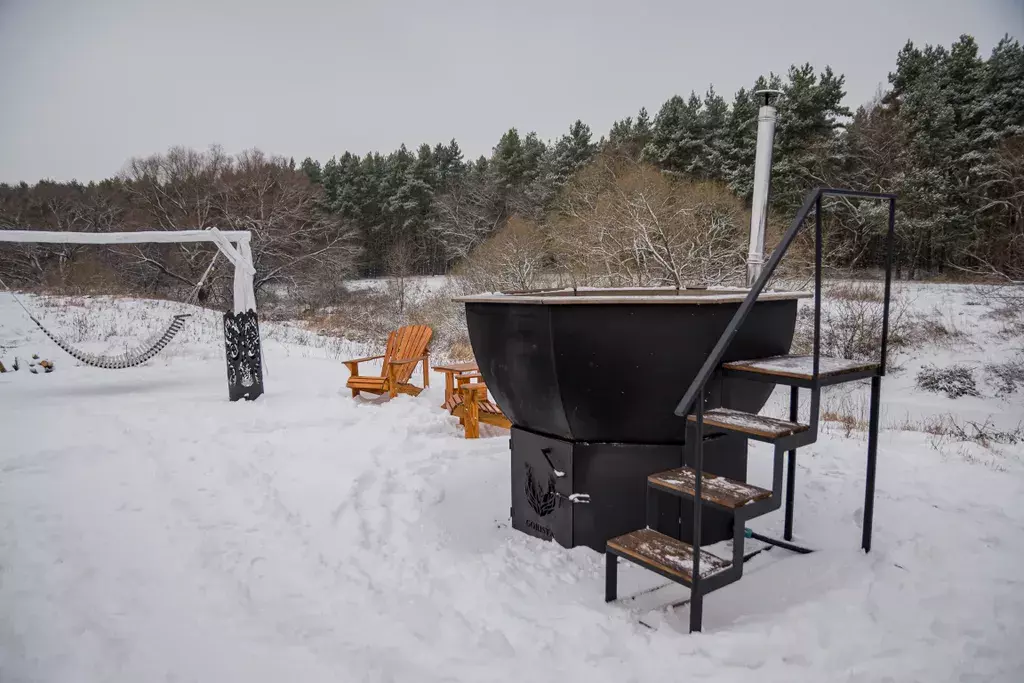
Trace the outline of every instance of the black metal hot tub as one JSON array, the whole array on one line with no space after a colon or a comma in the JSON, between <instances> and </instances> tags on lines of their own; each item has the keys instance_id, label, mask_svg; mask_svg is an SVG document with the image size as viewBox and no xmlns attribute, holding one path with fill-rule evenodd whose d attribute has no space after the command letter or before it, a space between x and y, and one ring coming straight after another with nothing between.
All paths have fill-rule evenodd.
<instances>
[{"instance_id":1,"label":"black metal hot tub","mask_svg":"<svg viewBox=\"0 0 1024 683\"><path fill-rule=\"evenodd\" d=\"M512 422L512 520L514 528L571 547L584 544L602 552L607 539L645 526L646 477L651 473L681 466L688 461L687 422L672 412L745 297L746 290L603 289L471 296L456 299L465 303L470 340L480 371L499 407ZM799 292L766 292L760 296L724 357L724 361L788 354L794 333ZM715 378L710 384L710 407L723 406L756 413L771 394L772 385ZM746 480L746 439L721 437L705 445L705 470L739 480ZM657 529L689 541L688 506L680 506L678 500L659 499ZM701 540L707 544L731 536L730 516L705 509Z\"/></svg>"}]
</instances>

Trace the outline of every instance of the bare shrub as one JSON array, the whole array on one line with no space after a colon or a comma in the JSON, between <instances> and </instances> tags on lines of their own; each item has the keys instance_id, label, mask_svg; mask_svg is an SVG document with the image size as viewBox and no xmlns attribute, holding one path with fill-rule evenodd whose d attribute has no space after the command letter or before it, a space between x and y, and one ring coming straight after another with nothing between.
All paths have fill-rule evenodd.
<instances>
[{"instance_id":1,"label":"bare shrub","mask_svg":"<svg viewBox=\"0 0 1024 683\"><path fill-rule=\"evenodd\" d=\"M379 345L389 332L404 324L404 319L399 313L392 297L385 293L369 290L345 291L344 298L328 309L305 309L299 318L306 327L320 334L342 337L355 341L371 343Z\"/></svg>"},{"instance_id":2,"label":"bare shrub","mask_svg":"<svg viewBox=\"0 0 1024 683\"><path fill-rule=\"evenodd\" d=\"M844 436L849 437L855 431L864 431L867 427L867 423L852 415L834 411L823 411L821 418L824 422L833 423L840 425L844 432Z\"/></svg>"},{"instance_id":3,"label":"bare shrub","mask_svg":"<svg viewBox=\"0 0 1024 683\"><path fill-rule=\"evenodd\" d=\"M916 378L916 385L923 390L938 393L945 393L947 397L954 399L964 396L979 396L972 367L956 364L943 369L928 363L919 371Z\"/></svg>"},{"instance_id":4,"label":"bare shrub","mask_svg":"<svg viewBox=\"0 0 1024 683\"><path fill-rule=\"evenodd\" d=\"M993 386L997 396L1006 396L1015 392L1024 385L1024 361L1016 360L999 363L986 364L985 368L989 383Z\"/></svg>"},{"instance_id":5,"label":"bare shrub","mask_svg":"<svg viewBox=\"0 0 1024 683\"><path fill-rule=\"evenodd\" d=\"M914 314L913 319L913 328L910 334L913 338L913 344L918 345L927 343L938 344L946 344L964 340L968 337L964 331L956 327L952 321L943 320L934 310L932 314Z\"/></svg>"},{"instance_id":6,"label":"bare shrub","mask_svg":"<svg viewBox=\"0 0 1024 683\"><path fill-rule=\"evenodd\" d=\"M997 320L1001 326L999 333L1001 337L1013 339L1024 337L1024 286L1018 285L1008 285L997 287L978 287L975 291L976 297L991 308L984 316Z\"/></svg>"},{"instance_id":7,"label":"bare shrub","mask_svg":"<svg viewBox=\"0 0 1024 683\"><path fill-rule=\"evenodd\" d=\"M431 353L440 360L467 361L473 359L473 353L469 338L465 315L465 305L451 300L462 292L457 281L450 279L443 288L419 300L409 309L409 322L430 325L434 333L431 344Z\"/></svg>"},{"instance_id":8,"label":"bare shrub","mask_svg":"<svg viewBox=\"0 0 1024 683\"><path fill-rule=\"evenodd\" d=\"M1004 430L997 428L989 419L982 423L969 420L962 422L950 415L946 434L959 441L973 442L988 448L995 444L1012 445L1024 442L1024 429L1019 424L1014 430Z\"/></svg>"},{"instance_id":9,"label":"bare shrub","mask_svg":"<svg viewBox=\"0 0 1024 683\"><path fill-rule=\"evenodd\" d=\"M871 360L878 358L884 315L884 289L881 283L841 281L824 285L821 325L821 349L823 355L850 359ZM889 319L888 346L890 351L902 351L930 344L947 345L968 340L966 333L957 327L955 319L934 308L930 313L913 312L910 303L898 289L891 291ZM800 308L793 347L795 353L810 353L813 348L813 308L808 306Z\"/></svg>"},{"instance_id":10,"label":"bare shrub","mask_svg":"<svg viewBox=\"0 0 1024 683\"><path fill-rule=\"evenodd\" d=\"M536 287L542 274L545 263L548 259L544 234L537 225L514 216L503 229L474 249L470 256L456 270L456 275L466 289L478 292L515 291L529 290Z\"/></svg>"},{"instance_id":11,"label":"bare shrub","mask_svg":"<svg viewBox=\"0 0 1024 683\"><path fill-rule=\"evenodd\" d=\"M404 305L399 306L394 287L391 283L382 291L367 289L344 291L332 306L304 308L299 318L304 327L322 336L338 337L379 346L391 331L408 324L424 324L432 328L433 334L430 346L432 360L470 360L473 355L466 326L464 305L451 300L463 292L463 285L456 278L450 278L441 289L422 296L409 296ZM411 292L414 286L406 284Z\"/></svg>"},{"instance_id":12,"label":"bare shrub","mask_svg":"<svg viewBox=\"0 0 1024 683\"><path fill-rule=\"evenodd\" d=\"M858 284L855 289L845 283L840 287L841 297L833 297L834 285L823 286L823 302L821 318L821 353L826 356L860 360L871 360L879 358L879 347L882 334L884 307L881 298L865 291L880 289L880 285ZM889 349L894 351L913 345L913 322L908 302L897 292L893 290L890 303L888 339ZM800 308L793 345L794 353L812 353L814 335L813 307Z\"/></svg>"},{"instance_id":13,"label":"bare shrub","mask_svg":"<svg viewBox=\"0 0 1024 683\"><path fill-rule=\"evenodd\" d=\"M640 286L663 285L682 287L691 284L721 284L740 281L744 275L745 231L749 213L723 184L672 178L653 167L623 156L608 154L588 166L570 182L556 203L556 216L549 222L550 248L559 272L565 274L574 286L589 284Z\"/></svg>"},{"instance_id":14,"label":"bare shrub","mask_svg":"<svg viewBox=\"0 0 1024 683\"><path fill-rule=\"evenodd\" d=\"M918 420L907 419L893 428L901 430L923 432L929 434L929 444L935 450L941 453L948 453L945 447L950 444L961 444L954 453L966 462L983 465L998 471L1005 471L1006 467L996 456L1000 455L997 445L1012 445L1024 443L1024 425L1019 424L1013 429L1003 429L996 427L990 419L982 422L970 420L962 420L949 413L941 415L931 416ZM970 448L968 444L975 444L991 452L993 456L986 456Z\"/></svg>"},{"instance_id":15,"label":"bare shrub","mask_svg":"<svg viewBox=\"0 0 1024 683\"><path fill-rule=\"evenodd\" d=\"M828 288L828 296L837 299L853 301L882 303L884 299L884 287L877 284L858 281L844 281L840 280L830 284Z\"/></svg>"},{"instance_id":16,"label":"bare shrub","mask_svg":"<svg viewBox=\"0 0 1024 683\"><path fill-rule=\"evenodd\" d=\"M949 413L925 418L919 421L907 420L897 428L907 431L921 431L941 438L933 443L934 448L940 445L943 439L964 442L976 443L990 449L993 445L1012 445L1024 443L1024 424L1009 430L999 429L989 418L982 422L971 420L963 420Z\"/></svg>"}]
</instances>

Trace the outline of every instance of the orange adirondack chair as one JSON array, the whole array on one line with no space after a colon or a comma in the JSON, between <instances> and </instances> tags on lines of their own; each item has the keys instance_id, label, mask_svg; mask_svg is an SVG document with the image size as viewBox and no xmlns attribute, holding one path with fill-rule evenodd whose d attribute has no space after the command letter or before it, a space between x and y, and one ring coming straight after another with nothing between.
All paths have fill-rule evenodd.
<instances>
[{"instance_id":1,"label":"orange adirondack chair","mask_svg":"<svg viewBox=\"0 0 1024 683\"><path fill-rule=\"evenodd\" d=\"M480 422L507 429L511 428L511 422L488 396L487 386L483 383L481 374L476 370L459 374L455 378L457 386L443 405L453 416L458 417L464 428L465 438L480 438Z\"/></svg>"},{"instance_id":2,"label":"orange adirondack chair","mask_svg":"<svg viewBox=\"0 0 1024 683\"><path fill-rule=\"evenodd\" d=\"M424 389L409 383L417 363L422 363L424 388L429 386L429 354L428 345L432 336L431 328L424 325L414 325L400 328L389 334L384 355L344 361L351 374L346 386L352 390L353 397L358 396L361 391L380 395L385 393L394 398L399 392L415 396ZM358 370L359 363L370 361L383 358L383 366L379 376L359 375Z\"/></svg>"}]
</instances>

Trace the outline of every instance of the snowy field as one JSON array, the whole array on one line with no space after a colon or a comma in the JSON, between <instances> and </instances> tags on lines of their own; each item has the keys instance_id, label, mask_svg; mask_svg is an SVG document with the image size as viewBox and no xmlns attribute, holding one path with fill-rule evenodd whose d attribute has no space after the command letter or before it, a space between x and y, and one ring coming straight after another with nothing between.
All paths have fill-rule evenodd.
<instances>
[{"instance_id":1,"label":"snowy field","mask_svg":"<svg viewBox=\"0 0 1024 683\"><path fill-rule=\"evenodd\" d=\"M967 337L896 358L900 371L885 379L873 552L859 551L865 455L865 434L830 423L822 440L799 454L796 536L819 551L805 557L774 549L750 560L741 581L706 597L702 634L686 635L687 607L669 609L649 600L607 606L603 601L603 557L585 548L569 551L510 530L507 433L496 430L475 441L462 440L458 423L440 408L444 387L439 375L421 397L379 402L353 400L343 385L348 374L339 360L376 351L280 325L264 325L267 393L255 403L228 403L219 314L200 310L166 353L138 369L107 371L80 366L49 343L6 294L0 294L0 361L39 354L57 363L52 375L0 374L0 682L268 681L624 681L689 680L693 681L1024 681L1024 445L971 443L904 428L947 413L1012 429L1024 419L1024 392L999 397L982 381L981 397L952 399L914 389L915 371L926 362L982 365L1012 356L1022 341L996 336L999 325L967 287L923 286L909 290L913 307L940 312ZM27 298L50 326L89 351L124 351L183 307L159 302ZM633 565L620 564L620 596L666 583ZM751 454L751 482L769 484L770 451L755 445ZM826 397L831 406L866 407L866 386ZM782 511L752 521L762 533L781 536ZM676 587L656 594L667 605L686 591Z\"/></svg>"}]
</instances>

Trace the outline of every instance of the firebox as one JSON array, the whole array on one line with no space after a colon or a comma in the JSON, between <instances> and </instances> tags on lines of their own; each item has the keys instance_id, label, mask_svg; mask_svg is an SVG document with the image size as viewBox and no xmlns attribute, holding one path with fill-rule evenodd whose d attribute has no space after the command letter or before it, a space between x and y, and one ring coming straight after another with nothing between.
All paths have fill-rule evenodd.
<instances>
[{"instance_id":1,"label":"firebox","mask_svg":"<svg viewBox=\"0 0 1024 683\"><path fill-rule=\"evenodd\" d=\"M584 545L603 553L608 539L650 524L652 528L687 542L692 535L692 507L681 505L678 497L662 496L649 490L645 482L648 475L682 466L690 461L690 449L680 444L640 444L573 442L513 427L511 435L511 515L513 528L536 537L554 541L567 548ZM746 439L722 436L705 442L705 471L740 479L746 475ZM733 516L707 508L702 517L702 542L711 543L731 537Z\"/></svg>"}]
</instances>

